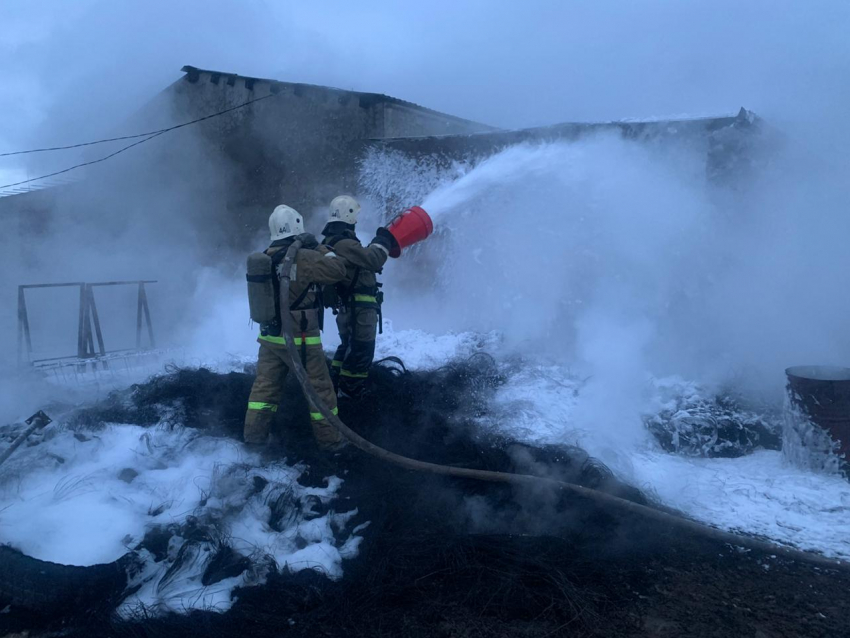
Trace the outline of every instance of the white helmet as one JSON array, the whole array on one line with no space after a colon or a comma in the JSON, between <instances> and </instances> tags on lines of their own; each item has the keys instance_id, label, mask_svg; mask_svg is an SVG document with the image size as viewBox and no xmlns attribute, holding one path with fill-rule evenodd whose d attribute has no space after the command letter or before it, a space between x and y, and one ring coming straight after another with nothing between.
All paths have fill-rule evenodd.
<instances>
[{"instance_id":1,"label":"white helmet","mask_svg":"<svg viewBox=\"0 0 850 638\"><path fill-rule=\"evenodd\" d=\"M269 217L269 222L270 236L272 241L282 239L301 234L304 232L303 218L296 210L286 205L278 205Z\"/></svg>"},{"instance_id":2,"label":"white helmet","mask_svg":"<svg viewBox=\"0 0 850 638\"><path fill-rule=\"evenodd\" d=\"M330 205L329 216L329 222L333 222L340 221L349 224L356 224L359 211L361 207L357 200L350 196L346 195L342 195L333 199Z\"/></svg>"}]
</instances>

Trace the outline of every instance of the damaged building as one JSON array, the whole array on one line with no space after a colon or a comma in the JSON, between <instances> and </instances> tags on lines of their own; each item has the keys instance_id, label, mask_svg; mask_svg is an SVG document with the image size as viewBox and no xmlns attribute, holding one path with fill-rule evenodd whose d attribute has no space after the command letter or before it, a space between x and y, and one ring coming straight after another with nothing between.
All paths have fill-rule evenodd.
<instances>
[{"instance_id":1,"label":"damaged building","mask_svg":"<svg viewBox=\"0 0 850 638\"><path fill-rule=\"evenodd\" d=\"M756 116L742 108L737 115L693 119L591 123L571 123L509 131L440 112L387 95L273 80L184 66L182 76L121 125L120 134L154 131L225 112L162 136L134 153L150 165L182 163L185 167L214 162L226 166L225 179L196 179L186 187L199 189L197 200L216 207L214 214L224 229L228 248L244 249L265 224L270 209L283 201L306 213L322 208L339 192L358 193L359 163L368 149L396 151L414 157L430 156L438 162L475 162L513 144L575 139L604 131L611 131L630 139L675 143L696 144L706 159L706 172L712 179L736 179L745 171L758 122ZM4 193L0 206L19 221L19 232L25 235L37 234L43 220L70 184L45 188L36 181L35 186ZM200 137L202 146L187 150L187 133L190 129ZM140 173L127 165L123 174ZM91 179L97 167L82 180ZM100 157L93 150L87 157Z\"/></svg>"}]
</instances>

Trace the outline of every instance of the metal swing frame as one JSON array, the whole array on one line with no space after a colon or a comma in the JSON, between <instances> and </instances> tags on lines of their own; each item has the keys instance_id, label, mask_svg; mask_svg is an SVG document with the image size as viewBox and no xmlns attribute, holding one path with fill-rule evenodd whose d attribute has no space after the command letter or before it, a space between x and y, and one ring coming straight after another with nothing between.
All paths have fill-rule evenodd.
<instances>
[{"instance_id":1,"label":"metal swing frame","mask_svg":"<svg viewBox=\"0 0 850 638\"><path fill-rule=\"evenodd\" d=\"M105 371L109 368L110 355L125 355L129 353L142 353L152 350L156 347L150 310L147 297L146 284L158 283L154 280L133 280L89 283L81 282L43 284L27 284L18 286L18 308L17 359L18 367L45 367L53 365L72 365L81 366L83 370L90 363L95 371L99 363ZM36 359L32 358L33 348L25 293L27 289L79 287L79 303L77 341L77 353L73 355ZM108 286L129 286L138 286L137 304L136 349L106 350L93 288ZM143 326L147 335L147 346L143 347Z\"/></svg>"}]
</instances>

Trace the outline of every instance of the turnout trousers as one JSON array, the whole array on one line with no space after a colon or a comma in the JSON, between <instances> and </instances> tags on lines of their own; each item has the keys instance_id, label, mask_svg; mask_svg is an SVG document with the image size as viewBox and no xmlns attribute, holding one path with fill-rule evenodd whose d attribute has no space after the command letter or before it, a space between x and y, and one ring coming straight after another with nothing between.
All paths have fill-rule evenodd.
<instances>
[{"instance_id":1,"label":"turnout trousers","mask_svg":"<svg viewBox=\"0 0 850 638\"><path fill-rule=\"evenodd\" d=\"M365 392L370 367L374 358L376 337L378 322L378 315L376 307L368 302L362 305L355 301L355 303L341 309L336 318L341 343L337 349L332 362L332 374L334 386L338 388L341 397L361 398Z\"/></svg>"},{"instance_id":2,"label":"turnout trousers","mask_svg":"<svg viewBox=\"0 0 850 638\"><path fill-rule=\"evenodd\" d=\"M283 385L292 364L288 351L283 344L270 345L263 342L261 337L258 357L256 378L252 387L245 419L244 432L245 441L251 443L265 443L270 432L283 390ZM337 413L336 393L330 377L320 337L307 337L305 366L310 383L333 413ZM336 428L324 418L313 403L308 399L310 418L314 436L320 447L331 448L342 441L342 437ZM296 339L296 345L301 349L301 339Z\"/></svg>"}]
</instances>

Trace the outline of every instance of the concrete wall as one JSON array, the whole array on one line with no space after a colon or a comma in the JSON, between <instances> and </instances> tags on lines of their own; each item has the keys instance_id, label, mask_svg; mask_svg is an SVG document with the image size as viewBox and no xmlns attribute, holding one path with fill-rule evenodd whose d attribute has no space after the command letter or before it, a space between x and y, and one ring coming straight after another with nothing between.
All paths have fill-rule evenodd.
<instances>
[{"instance_id":1,"label":"concrete wall","mask_svg":"<svg viewBox=\"0 0 850 638\"><path fill-rule=\"evenodd\" d=\"M368 134L372 129L372 114L359 106L358 101L340 93L290 85L276 85L266 82L254 82L249 90L245 85L245 79L239 77L232 86L223 81L212 82L209 74L201 73L197 81L191 82L188 75L170 87L171 105L175 120L190 119L238 105L253 99L268 98L198 125L197 130L206 146L208 159L216 164L223 178L228 180L227 215L222 221L233 225L239 241L245 241L259 228L263 227L273 206L280 203L289 203L307 216L318 203L355 186L356 178L346 151L350 143Z\"/></svg>"},{"instance_id":2,"label":"concrete wall","mask_svg":"<svg viewBox=\"0 0 850 638\"><path fill-rule=\"evenodd\" d=\"M252 245L274 206L286 202L305 214L309 228L318 231L322 227L319 220L331 199L341 193L357 193L358 161L364 142L373 138L488 132L493 128L379 94L353 92L333 88L260 79L184 67L185 75L154 97L128 120L108 130L107 135L122 135L163 128L196 119L255 100L259 101L228 113L163 135L92 172L90 179L107 180L106 174L116 169L121 175L121 188L134 197L139 191L164 198L190 222L214 219L225 231L229 248L242 249ZM0 197L0 211L21 225L20 231L32 234L32 224L43 224L52 207L51 188L37 194ZM100 156L100 148L90 150L91 159ZM107 182L119 188L113 175Z\"/></svg>"},{"instance_id":3,"label":"concrete wall","mask_svg":"<svg viewBox=\"0 0 850 638\"><path fill-rule=\"evenodd\" d=\"M260 228L264 227L274 204L289 203L308 217L322 216L331 198L341 193L356 193L358 174L357 161L364 141L374 137L417 135L437 135L495 130L490 127L377 94L360 93L319 86L271 81L190 69L188 73L164 91L174 121L185 121L260 98L266 99L195 126L206 143L209 160L219 164L229 181L226 205L229 222L234 224L235 242L244 243ZM179 139L169 140L169 154ZM161 109L162 99L160 95L153 110ZM316 231L322 225L316 222L311 225Z\"/></svg>"}]
</instances>

